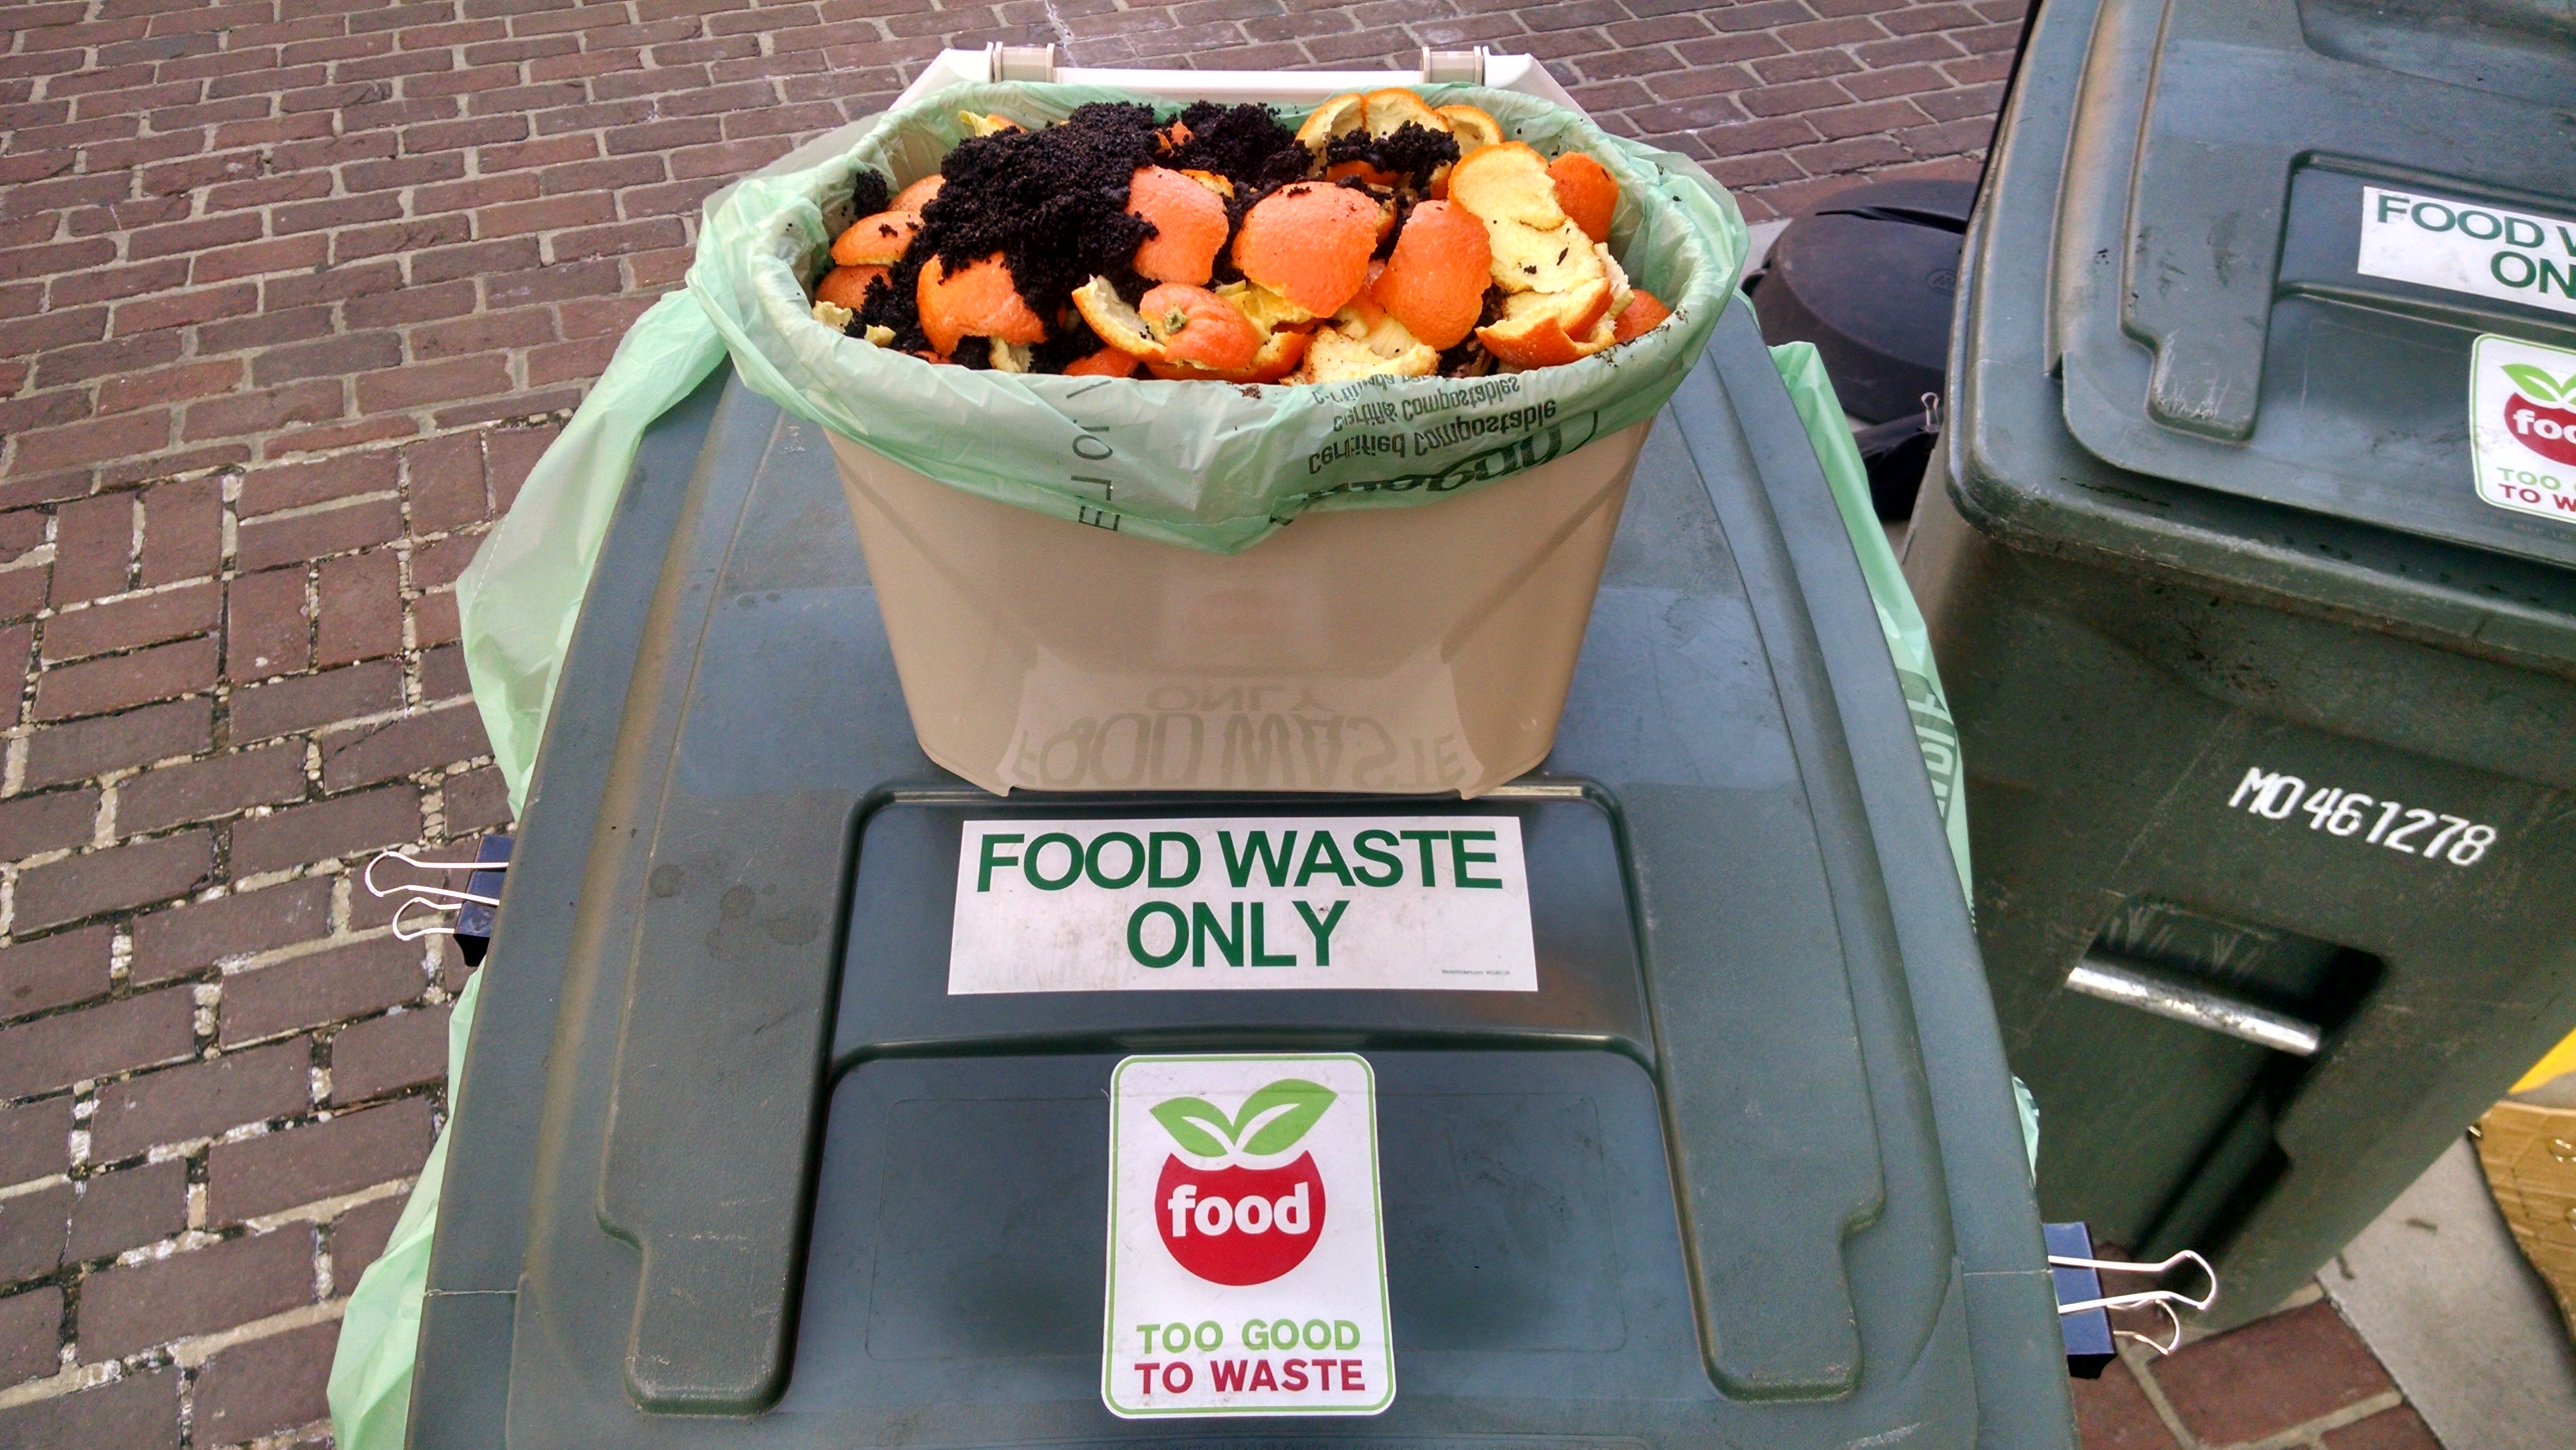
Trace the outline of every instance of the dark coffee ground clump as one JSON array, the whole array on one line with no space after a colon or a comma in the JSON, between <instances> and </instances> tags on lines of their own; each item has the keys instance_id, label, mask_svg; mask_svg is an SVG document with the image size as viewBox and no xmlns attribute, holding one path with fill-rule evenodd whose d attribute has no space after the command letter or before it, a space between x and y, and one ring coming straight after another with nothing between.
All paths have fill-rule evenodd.
<instances>
[{"instance_id":1,"label":"dark coffee ground clump","mask_svg":"<svg viewBox=\"0 0 2576 1450\"><path fill-rule=\"evenodd\" d=\"M1329 141L1324 158L1326 167L1357 160L1395 177L1415 191L1427 190L1433 172L1458 160L1460 154L1457 142L1451 134L1435 131L1410 121L1388 136L1374 137L1363 131L1349 133Z\"/></svg>"},{"instance_id":2,"label":"dark coffee ground clump","mask_svg":"<svg viewBox=\"0 0 2576 1450\"><path fill-rule=\"evenodd\" d=\"M951 270L1000 252L1023 298L1055 328L1071 292L1094 275L1108 275L1123 291L1136 282L1131 263L1137 247L1152 234L1149 224L1125 211L1130 178L1138 168L1156 163L1158 123L1147 106L1097 102L1077 109L1066 124L967 139L952 150L940 168L946 184L922 214L923 226L902 261L893 268L882 296L873 285L857 322L891 327L901 348L927 347L917 313L917 281L922 266L934 255Z\"/></svg>"},{"instance_id":3,"label":"dark coffee ground clump","mask_svg":"<svg viewBox=\"0 0 2576 1450\"><path fill-rule=\"evenodd\" d=\"M1304 177L1313 159L1294 132L1265 107L1253 104L1229 106L1202 100L1182 110L1179 119L1191 138L1162 159L1161 164L1177 170L1204 170L1223 175L1236 183L1238 190L1265 188Z\"/></svg>"},{"instance_id":4,"label":"dark coffee ground clump","mask_svg":"<svg viewBox=\"0 0 2576 1450\"><path fill-rule=\"evenodd\" d=\"M862 218L884 212L890 204L892 193L888 182L881 174L870 168L862 167L854 175L852 187L852 219Z\"/></svg>"}]
</instances>

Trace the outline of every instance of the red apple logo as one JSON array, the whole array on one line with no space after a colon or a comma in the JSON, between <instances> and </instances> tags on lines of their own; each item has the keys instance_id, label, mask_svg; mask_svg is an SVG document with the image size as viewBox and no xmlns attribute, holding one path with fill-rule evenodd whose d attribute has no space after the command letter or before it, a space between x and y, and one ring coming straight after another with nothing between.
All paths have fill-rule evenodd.
<instances>
[{"instance_id":1,"label":"red apple logo","mask_svg":"<svg viewBox=\"0 0 2576 1450\"><path fill-rule=\"evenodd\" d=\"M1319 1239L1327 1210L1324 1184L1310 1151L1284 1166L1257 1170L1231 1161L1213 1170L1194 1167L1175 1155L1168 1156L1155 1191L1157 1227L1168 1250L1182 1267L1205 1281L1231 1286L1247 1286L1276 1280L1304 1262ZM1155 1105L1150 1111L1187 1153L1199 1158L1271 1157L1290 1150L1318 1121L1337 1095L1317 1083L1285 1078L1251 1093L1233 1119L1203 1099L1184 1096Z\"/></svg>"},{"instance_id":2,"label":"red apple logo","mask_svg":"<svg viewBox=\"0 0 2576 1450\"><path fill-rule=\"evenodd\" d=\"M2553 461L2576 466L2576 413L2566 405L2576 405L2576 374L2560 379L2531 364L2506 364L2502 370L2520 388L2504 405L2503 418L2507 431L2515 441Z\"/></svg>"}]
</instances>

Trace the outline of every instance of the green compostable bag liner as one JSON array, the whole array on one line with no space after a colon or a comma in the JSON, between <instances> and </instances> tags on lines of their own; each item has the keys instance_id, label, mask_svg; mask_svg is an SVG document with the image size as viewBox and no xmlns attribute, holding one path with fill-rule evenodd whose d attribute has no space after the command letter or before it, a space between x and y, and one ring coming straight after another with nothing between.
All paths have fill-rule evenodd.
<instances>
[{"instance_id":1,"label":"green compostable bag liner","mask_svg":"<svg viewBox=\"0 0 2576 1450\"><path fill-rule=\"evenodd\" d=\"M744 384L788 410L931 478L989 499L1170 544L1223 553L1241 552L1309 509L1417 506L1494 481L1652 417L1698 358L1735 287L1746 251L1746 229L1731 198L1688 159L1607 134L1579 114L1531 96L1464 85L1414 87L1430 105L1471 104L1489 111L1507 135L1551 156L1577 148L1602 161L1622 187L1609 245L1634 281L1673 308L1673 319L1646 337L1565 366L1469 379L1375 377L1342 384L1266 387L1014 374L941 366L845 336L811 317L810 287L825 269L829 243L850 221L851 178L872 166L898 187L929 174L966 134L958 112L995 112L1037 128L1092 102L1138 101L1172 114L1180 107L1104 86L994 82L953 87L893 113L847 153L804 170L749 179L707 215L687 284L721 333Z\"/></svg>"},{"instance_id":2,"label":"green compostable bag liner","mask_svg":"<svg viewBox=\"0 0 2576 1450\"><path fill-rule=\"evenodd\" d=\"M1972 892L1962 761L1957 733L1936 669L1925 624L1875 512L1864 466L1844 413L1816 349L1808 342L1795 342L1772 348L1773 361L1802 419L1858 557L1909 711L1963 891Z\"/></svg>"},{"instance_id":3,"label":"green compostable bag liner","mask_svg":"<svg viewBox=\"0 0 2576 1450\"><path fill-rule=\"evenodd\" d=\"M337 1450L402 1450L405 1441L423 1299L448 1146L448 1130L441 1129L382 1253L362 1274L348 1301L327 1386L327 1399ZM484 972L471 976L455 1003L448 1026L448 1078L451 1117Z\"/></svg>"},{"instance_id":4,"label":"green compostable bag liner","mask_svg":"<svg viewBox=\"0 0 2576 1450\"><path fill-rule=\"evenodd\" d=\"M602 376L528 476L505 517L491 531L455 584L462 636L472 691L515 815L522 807L558 677L598 555L647 427L701 383L724 357L723 343L697 303L684 292L665 296L631 326Z\"/></svg>"}]
</instances>

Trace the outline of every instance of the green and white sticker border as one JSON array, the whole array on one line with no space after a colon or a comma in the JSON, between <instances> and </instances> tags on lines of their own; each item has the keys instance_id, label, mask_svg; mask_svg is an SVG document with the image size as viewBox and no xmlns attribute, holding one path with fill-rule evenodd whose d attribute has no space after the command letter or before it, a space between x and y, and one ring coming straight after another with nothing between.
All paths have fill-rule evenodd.
<instances>
[{"instance_id":1,"label":"green and white sticker border","mask_svg":"<svg viewBox=\"0 0 2576 1450\"><path fill-rule=\"evenodd\" d=\"M1391 1298L1387 1279L1380 1142L1377 1121L1377 1087L1373 1065L1359 1053L1197 1053L1193 1054L1134 1054L1120 1060L1110 1079L1109 1193L1105 1226L1106 1250L1101 1391L1103 1406L1122 1419L1375 1416L1390 1407L1396 1395ZM1271 1406L1139 1408L1120 1405L1112 1384L1119 1303L1117 1299L1119 1238L1120 1086L1127 1071L1138 1064L1225 1063L1299 1064L1337 1061L1356 1065L1367 1087L1366 1136L1378 1315L1388 1332L1379 1398L1364 1405L1281 1408Z\"/></svg>"}]
</instances>

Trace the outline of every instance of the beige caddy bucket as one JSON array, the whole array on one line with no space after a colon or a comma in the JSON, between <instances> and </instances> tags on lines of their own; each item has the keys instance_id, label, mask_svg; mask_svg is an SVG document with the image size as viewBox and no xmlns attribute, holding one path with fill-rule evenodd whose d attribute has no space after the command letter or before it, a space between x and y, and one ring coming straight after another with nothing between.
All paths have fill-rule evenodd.
<instances>
[{"instance_id":1,"label":"beige caddy bucket","mask_svg":"<svg viewBox=\"0 0 2576 1450\"><path fill-rule=\"evenodd\" d=\"M1637 424L1472 492L1422 508L1314 512L1239 555L1223 556L1119 534L972 496L829 433L918 739L930 759L988 791L1231 790L1479 795L1533 768L1550 750L1608 549L1649 424ZM1049 49L945 52L896 104L964 80L1097 81L1180 99L1318 101L1343 91L1432 80L1476 80L1578 106L1528 57L1428 52L1422 72L1309 73L1055 70Z\"/></svg>"}]
</instances>

